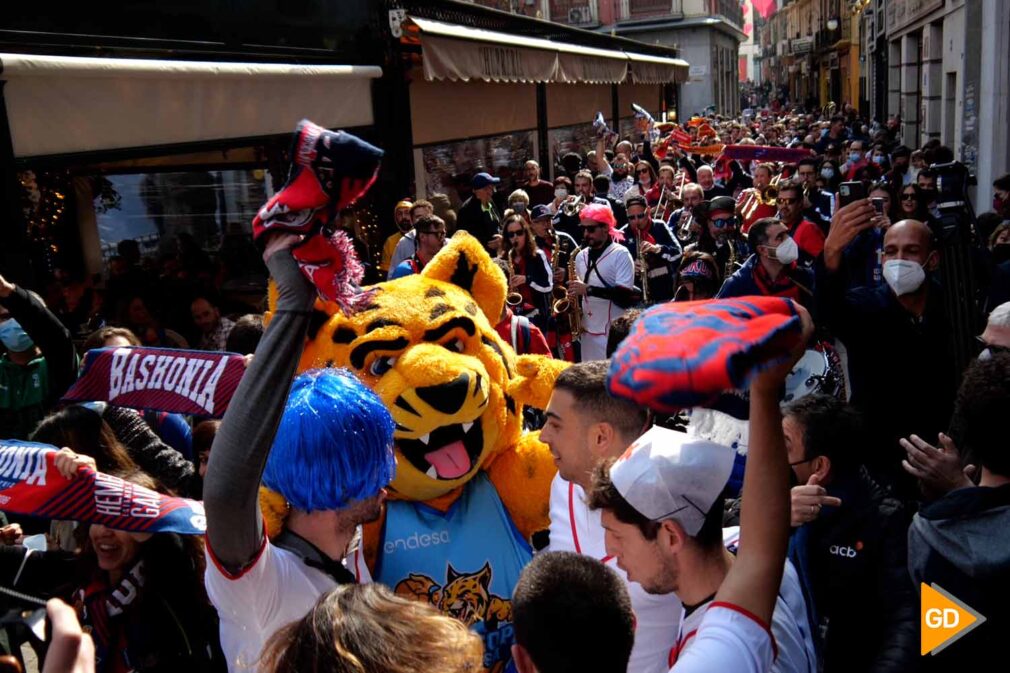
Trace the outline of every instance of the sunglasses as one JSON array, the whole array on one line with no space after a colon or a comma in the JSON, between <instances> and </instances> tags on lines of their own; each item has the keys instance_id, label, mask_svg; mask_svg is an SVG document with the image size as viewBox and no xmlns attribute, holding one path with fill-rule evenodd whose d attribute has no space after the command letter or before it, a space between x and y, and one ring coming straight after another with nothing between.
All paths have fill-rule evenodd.
<instances>
[{"instance_id":1,"label":"sunglasses","mask_svg":"<svg viewBox=\"0 0 1010 673\"><path fill-rule=\"evenodd\" d=\"M630 220L641 220L648 219L648 214L644 213L639 214L634 214L636 215L628 214L627 217Z\"/></svg>"},{"instance_id":2,"label":"sunglasses","mask_svg":"<svg viewBox=\"0 0 1010 673\"><path fill-rule=\"evenodd\" d=\"M710 220L713 226L718 229L728 228L735 225L735 218L732 217L722 218Z\"/></svg>"},{"instance_id":3,"label":"sunglasses","mask_svg":"<svg viewBox=\"0 0 1010 673\"><path fill-rule=\"evenodd\" d=\"M649 169L640 169L636 172L639 174L648 174L650 173Z\"/></svg>"},{"instance_id":4,"label":"sunglasses","mask_svg":"<svg viewBox=\"0 0 1010 673\"><path fill-rule=\"evenodd\" d=\"M904 201L913 201L917 198L915 193L906 193L901 195L901 200Z\"/></svg>"},{"instance_id":5,"label":"sunglasses","mask_svg":"<svg viewBox=\"0 0 1010 673\"><path fill-rule=\"evenodd\" d=\"M792 198L780 198L776 199L776 204L780 206L783 205L793 205L799 201L799 197L794 197Z\"/></svg>"},{"instance_id":6,"label":"sunglasses","mask_svg":"<svg viewBox=\"0 0 1010 673\"><path fill-rule=\"evenodd\" d=\"M514 231L508 231L506 236L510 239L517 238L524 235L524 232L521 230L518 230Z\"/></svg>"},{"instance_id":7,"label":"sunglasses","mask_svg":"<svg viewBox=\"0 0 1010 673\"><path fill-rule=\"evenodd\" d=\"M591 225L581 225L581 229L583 233L593 233L604 225L598 224L593 224Z\"/></svg>"}]
</instances>

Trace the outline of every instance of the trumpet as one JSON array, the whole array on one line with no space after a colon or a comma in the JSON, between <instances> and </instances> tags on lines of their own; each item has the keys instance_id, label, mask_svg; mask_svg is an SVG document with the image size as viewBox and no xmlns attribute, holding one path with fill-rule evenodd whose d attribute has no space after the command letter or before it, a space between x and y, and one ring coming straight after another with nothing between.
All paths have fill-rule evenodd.
<instances>
[{"instance_id":1,"label":"trumpet","mask_svg":"<svg viewBox=\"0 0 1010 673\"><path fill-rule=\"evenodd\" d=\"M506 302L510 309L521 306L523 302L523 298L521 294L511 288L511 281L515 274L514 271L514 265L511 251L507 253L507 271L509 291L506 298Z\"/></svg>"},{"instance_id":2,"label":"trumpet","mask_svg":"<svg viewBox=\"0 0 1010 673\"><path fill-rule=\"evenodd\" d=\"M554 293L555 300L552 306L552 311L557 320L567 313L572 339L576 339L582 334L582 310L581 303L577 298L573 300L566 287L562 285L555 288ZM566 281L570 280L575 277L575 261L578 254L583 248L578 246L569 256Z\"/></svg>"},{"instance_id":3,"label":"trumpet","mask_svg":"<svg viewBox=\"0 0 1010 673\"><path fill-rule=\"evenodd\" d=\"M586 204L583 195L581 194L575 196L569 196L566 200L561 203L561 210L564 215L568 217L576 216Z\"/></svg>"},{"instance_id":4,"label":"trumpet","mask_svg":"<svg viewBox=\"0 0 1010 673\"><path fill-rule=\"evenodd\" d=\"M694 223L693 212L691 212L686 220L683 217L683 212L681 215L681 220L677 229L677 237L682 243L690 240L692 235L691 229Z\"/></svg>"}]
</instances>

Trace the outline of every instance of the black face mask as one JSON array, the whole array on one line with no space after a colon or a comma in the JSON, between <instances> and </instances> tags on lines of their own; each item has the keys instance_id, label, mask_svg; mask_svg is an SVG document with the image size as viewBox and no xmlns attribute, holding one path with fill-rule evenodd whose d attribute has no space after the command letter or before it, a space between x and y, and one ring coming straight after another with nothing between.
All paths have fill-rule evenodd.
<instances>
[{"instance_id":1,"label":"black face mask","mask_svg":"<svg viewBox=\"0 0 1010 673\"><path fill-rule=\"evenodd\" d=\"M999 264L1010 260L1010 244L1006 243L995 245L992 250L992 260L993 264Z\"/></svg>"},{"instance_id":2,"label":"black face mask","mask_svg":"<svg viewBox=\"0 0 1010 673\"><path fill-rule=\"evenodd\" d=\"M936 189L921 189L922 198L922 202L927 204L935 202L937 198L938 192Z\"/></svg>"}]
</instances>

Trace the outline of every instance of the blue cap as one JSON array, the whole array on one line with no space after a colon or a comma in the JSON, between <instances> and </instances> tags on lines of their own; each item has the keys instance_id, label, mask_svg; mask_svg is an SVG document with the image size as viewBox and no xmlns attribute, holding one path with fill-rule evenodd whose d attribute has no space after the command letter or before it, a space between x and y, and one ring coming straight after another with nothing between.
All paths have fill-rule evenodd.
<instances>
[{"instance_id":1,"label":"blue cap","mask_svg":"<svg viewBox=\"0 0 1010 673\"><path fill-rule=\"evenodd\" d=\"M540 204L533 207L531 211L531 220L535 220L547 218L551 218L552 214L549 209L547 205Z\"/></svg>"},{"instance_id":2,"label":"blue cap","mask_svg":"<svg viewBox=\"0 0 1010 673\"><path fill-rule=\"evenodd\" d=\"M480 189L492 184L497 184L501 182L500 178L493 177L489 174L485 172L478 173L472 178L471 185L473 189Z\"/></svg>"}]
</instances>

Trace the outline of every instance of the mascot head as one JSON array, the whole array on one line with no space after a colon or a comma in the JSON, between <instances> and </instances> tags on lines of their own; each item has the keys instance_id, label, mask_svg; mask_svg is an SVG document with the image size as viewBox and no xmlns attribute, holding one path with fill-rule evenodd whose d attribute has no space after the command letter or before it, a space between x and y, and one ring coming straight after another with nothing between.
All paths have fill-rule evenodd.
<instances>
[{"instance_id":1,"label":"mascot head","mask_svg":"<svg viewBox=\"0 0 1010 673\"><path fill-rule=\"evenodd\" d=\"M515 444L521 433L522 404L510 394L510 384L520 376L514 351L500 339L492 326L502 312L506 290L505 277L475 238L459 231L419 274L376 285L370 302L350 316L323 302L317 302L319 317L312 326L300 369L340 366L349 369L380 396L393 418L397 472L391 486L396 497L422 501L439 497L465 484L500 451Z\"/></svg>"}]
</instances>

